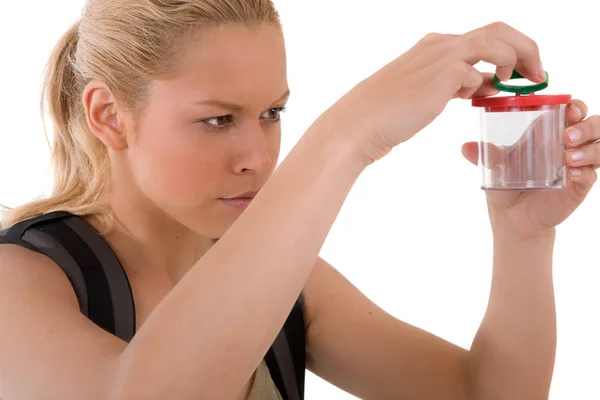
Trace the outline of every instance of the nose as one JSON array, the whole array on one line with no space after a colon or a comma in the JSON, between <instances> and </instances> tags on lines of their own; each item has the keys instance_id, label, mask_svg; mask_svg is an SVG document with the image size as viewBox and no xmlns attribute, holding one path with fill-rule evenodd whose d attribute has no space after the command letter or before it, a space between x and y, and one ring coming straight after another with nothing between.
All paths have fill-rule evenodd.
<instances>
[{"instance_id":1,"label":"nose","mask_svg":"<svg viewBox=\"0 0 600 400\"><path fill-rule=\"evenodd\" d=\"M247 171L251 171L257 173L261 173L269 171L273 164L275 155L274 154L276 143L275 144L276 137L274 132L267 132L259 126L246 129L240 136L237 147L237 157L234 158L234 171L237 173L242 173Z\"/></svg>"}]
</instances>

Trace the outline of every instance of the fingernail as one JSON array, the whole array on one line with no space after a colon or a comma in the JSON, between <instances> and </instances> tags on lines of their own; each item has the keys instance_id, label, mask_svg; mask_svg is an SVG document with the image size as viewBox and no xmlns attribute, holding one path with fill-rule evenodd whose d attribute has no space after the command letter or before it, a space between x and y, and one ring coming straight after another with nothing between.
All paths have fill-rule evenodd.
<instances>
[{"instance_id":1,"label":"fingernail","mask_svg":"<svg viewBox=\"0 0 600 400\"><path fill-rule=\"evenodd\" d=\"M579 169L571 169L572 176L575 177L580 177L582 175L582 171Z\"/></svg>"},{"instance_id":2,"label":"fingernail","mask_svg":"<svg viewBox=\"0 0 600 400\"><path fill-rule=\"evenodd\" d=\"M540 62L539 69L539 76L542 81L545 81L547 76L546 72L542 64Z\"/></svg>"},{"instance_id":3,"label":"fingernail","mask_svg":"<svg viewBox=\"0 0 600 400\"><path fill-rule=\"evenodd\" d=\"M579 150L575 150L570 152L570 155L573 161L580 161L582 158L583 160L584 155L583 151Z\"/></svg>"},{"instance_id":4,"label":"fingernail","mask_svg":"<svg viewBox=\"0 0 600 400\"><path fill-rule=\"evenodd\" d=\"M582 132L577 129L576 129L573 128L568 130L568 135L571 143L574 143L580 140L582 136Z\"/></svg>"},{"instance_id":5,"label":"fingernail","mask_svg":"<svg viewBox=\"0 0 600 400\"><path fill-rule=\"evenodd\" d=\"M582 113L581 109L577 107L574 107L572 108L575 115L575 118L580 119L582 115Z\"/></svg>"}]
</instances>

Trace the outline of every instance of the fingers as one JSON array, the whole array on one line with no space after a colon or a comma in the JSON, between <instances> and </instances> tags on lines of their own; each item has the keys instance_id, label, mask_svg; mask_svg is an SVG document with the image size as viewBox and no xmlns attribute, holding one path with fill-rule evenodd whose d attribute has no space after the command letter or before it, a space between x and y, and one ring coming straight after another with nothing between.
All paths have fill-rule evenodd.
<instances>
[{"instance_id":1,"label":"fingers","mask_svg":"<svg viewBox=\"0 0 600 400\"><path fill-rule=\"evenodd\" d=\"M478 143L476 142L470 142L463 144L463 145L461 150L463 155L468 161L477 166L478 164L479 154L479 150Z\"/></svg>"},{"instance_id":2,"label":"fingers","mask_svg":"<svg viewBox=\"0 0 600 400\"><path fill-rule=\"evenodd\" d=\"M462 41L466 41L465 47L467 52L465 61L472 65L476 64L480 61L484 61L493 64L497 66L497 73L500 78L504 80L509 79L516 65L518 58L516 50L508 44L501 40L493 36L488 34L483 30L477 34L466 35L462 37Z\"/></svg>"},{"instance_id":3,"label":"fingers","mask_svg":"<svg viewBox=\"0 0 600 400\"><path fill-rule=\"evenodd\" d=\"M483 81L480 87L473 93L471 97L486 97L495 95L500 91L495 88L493 80L493 73L482 73Z\"/></svg>"},{"instance_id":4,"label":"fingers","mask_svg":"<svg viewBox=\"0 0 600 400\"><path fill-rule=\"evenodd\" d=\"M578 187L578 194L585 196L593 186L597 179L597 173L593 168L589 167L584 167L580 168L571 168L569 171L569 177L571 181L575 183Z\"/></svg>"},{"instance_id":5,"label":"fingers","mask_svg":"<svg viewBox=\"0 0 600 400\"><path fill-rule=\"evenodd\" d=\"M596 115L588 118L567 128L565 132L565 143L568 148L575 148L585 144L600 140L600 116Z\"/></svg>"},{"instance_id":6,"label":"fingers","mask_svg":"<svg viewBox=\"0 0 600 400\"><path fill-rule=\"evenodd\" d=\"M600 142L596 142L572 149L567 152L567 165L574 167L581 167L585 166L595 168L600 165Z\"/></svg>"},{"instance_id":7,"label":"fingers","mask_svg":"<svg viewBox=\"0 0 600 400\"><path fill-rule=\"evenodd\" d=\"M484 80L482 74L476 69L472 66L466 63L462 63L460 67L465 71L461 71L463 76L461 84L461 88L456 92L455 96L463 99L467 99L472 97L474 93L476 93L482 85Z\"/></svg>"},{"instance_id":8,"label":"fingers","mask_svg":"<svg viewBox=\"0 0 600 400\"><path fill-rule=\"evenodd\" d=\"M464 36L471 37L484 37L485 39L478 41L487 43L496 50L496 46L503 53L507 51L498 43L502 42L511 48L515 53L514 68L526 78L535 82L542 82L546 80L546 74L543 68L537 43L524 34L504 23L497 22L475 30L468 33ZM502 62L499 64L493 61L489 61L500 67L498 78L504 81L509 79L512 68L509 72L508 64ZM487 50L478 46L477 51L481 52L482 58L488 52L487 57L491 49Z\"/></svg>"},{"instance_id":9,"label":"fingers","mask_svg":"<svg viewBox=\"0 0 600 400\"><path fill-rule=\"evenodd\" d=\"M573 100L567 107L566 114L567 112L567 121L568 125L572 125L581 121L586 117L588 111L586 104L579 100Z\"/></svg>"},{"instance_id":10,"label":"fingers","mask_svg":"<svg viewBox=\"0 0 600 400\"><path fill-rule=\"evenodd\" d=\"M477 142L467 142L462 147L462 154L467 160L475 165L478 165L481 156L481 162L484 167L489 169L493 169L505 163L507 153L506 148L497 146L492 143L488 142L481 143ZM481 145L483 145L483 149L479 150Z\"/></svg>"}]
</instances>

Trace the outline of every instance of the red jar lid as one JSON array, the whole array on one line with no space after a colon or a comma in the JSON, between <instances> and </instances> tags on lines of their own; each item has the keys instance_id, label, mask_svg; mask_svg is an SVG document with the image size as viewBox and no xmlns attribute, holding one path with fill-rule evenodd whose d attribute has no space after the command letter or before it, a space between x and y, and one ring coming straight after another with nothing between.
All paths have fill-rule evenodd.
<instances>
[{"instance_id":1,"label":"red jar lid","mask_svg":"<svg viewBox=\"0 0 600 400\"><path fill-rule=\"evenodd\" d=\"M571 102L572 96L570 95L535 95L533 92L528 95L521 95L492 97L472 98L472 106L476 107L497 108L527 108L531 107L536 108L542 106L567 104Z\"/></svg>"}]
</instances>

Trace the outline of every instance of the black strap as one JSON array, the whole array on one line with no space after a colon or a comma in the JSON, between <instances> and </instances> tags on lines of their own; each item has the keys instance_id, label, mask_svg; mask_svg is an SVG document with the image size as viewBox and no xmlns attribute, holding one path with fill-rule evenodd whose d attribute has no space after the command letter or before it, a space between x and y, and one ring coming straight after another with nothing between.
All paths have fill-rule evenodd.
<instances>
[{"instance_id":1,"label":"black strap","mask_svg":"<svg viewBox=\"0 0 600 400\"><path fill-rule=\"evenodd\" d=\"M304 312L303 296L301 295L295 304L283 327L265 357L266 362L274 382L282 396L283 400L304 400L306 358Z\"/></svg>"},{"instance_id":2,"label":"black strap","mask_svg":"<svg viewBox=\"0 0 600 400\"><path fill-rule=\"evenodd\" d=\"M81 238L89 247L99 262L107 281L113 308L112 312L114 320L115 329L114 334L128 343L133 337L136 331L136 321L135 306L131 286L124 269L116 255L108 243L87 223L83 219L76 217L73 217L63 220L63 223Z\"/></svg>"},{"instance_id":3,"label":"black strap","mask_svg":"<svg viewBox=\"0 0 600 400\"><path fill-rule=\"evenodd\" d=\"M89 314L88 293L86 280L82 270L77 260L52 236L42 231L36 229L32 229L24 232L21 242L30 246L30 248L48 257L61 267L68 278L77 296L81 312L88 317Z\"/></svg>"},{"instance_id":4,"label":"black strap","mask_svg":"<svg viewBox=\"0 0 600 400\"><path fill-rule=\"evenodd\" d=\"M299 393L299 399L304 400L305 375L306 367L306 341L305 330L304 307L304 296L301 294L292 311L290 321L284 327L288 341L294 365L294 369Z\"/></svg>"},{"instance_id":5,"label":"black strap","mask_svg":"<svg viewBox=\"0 0 600 400\"><path fill-rule=\"evenodd\" d=\"M118 259L108 244L90 225L80 218L67 212L58 211L20 222L9 229L0 238L0 242L19 244L48 256L63 269L70 281L78 298L81 312L100 327L128 342L132 339L135 332L135 308L130 285L124 270Z\"/></svg>"},{"instance_id":6,"label":"black strap","mask_svg":"<svg viewBox=\"0 0 600 400\"><path fill-rule=\"evenodd\" d=\"M24 233L31 227L39 223L66 217L71 216L71 214L66 212L60 211L49 213L35 218L28 219L20 222L14 225L8 229L4 231L3 236L5 236L7 241L2 242L9 243L16 243L18 244L21 240Z\"/></svg>"}]
</instances>

